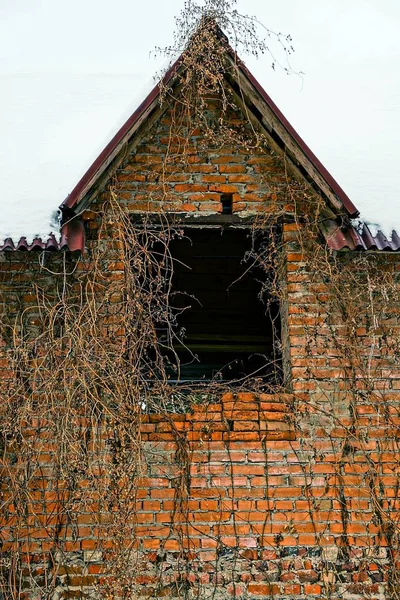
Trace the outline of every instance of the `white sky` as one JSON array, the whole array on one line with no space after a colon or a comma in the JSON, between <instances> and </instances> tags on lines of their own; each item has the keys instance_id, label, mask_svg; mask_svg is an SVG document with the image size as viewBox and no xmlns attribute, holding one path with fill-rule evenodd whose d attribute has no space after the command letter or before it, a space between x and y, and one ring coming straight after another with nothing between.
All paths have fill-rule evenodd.
<instances>
[{"instance_id":1,"label":"white sky","mask_svg":"<svg viewBox=\"0 0 400 600\"><path fill-rule=\"evenodd\" d=\"M51 230L50 217L118 128L134 110L154 84L152 78L165 59L148 58L154 47L172 44L175 17L183 6L183 0L153 0L145 3L133 0L4 0L0 0L0 238L40 234L45 237ZM244 57L246 63L298 132L343 188L367 220L380 223L387 232L392 226L400 230L400 197L398 179L398 141L400 137L400 1L390 0L238 0L239 12L255 15L269 28L291 34L296 51L291 65L306 73L303 80L271 69L268 55L256 60Z\"/></svg>"}]
</instances>

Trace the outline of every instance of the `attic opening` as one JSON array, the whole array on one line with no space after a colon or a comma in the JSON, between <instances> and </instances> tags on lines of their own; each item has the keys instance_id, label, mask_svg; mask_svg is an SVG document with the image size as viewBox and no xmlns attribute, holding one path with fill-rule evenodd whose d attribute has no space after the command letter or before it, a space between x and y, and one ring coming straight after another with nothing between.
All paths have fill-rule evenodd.
<instances>
[{"instance_id":1,"label":"attic opening","mask_svg":"<svg viewBox=\"0 0 400 600\"><path fill-rule=\"evenodd\" d=\"M169 381L176 383L193 383L217 381L227 381L237 385L244 385L254 378L269 385L277 385L281 380L281 334L279 306L269 292L269 274L254 262L254 251L261 253L267 251L268 241L264 239L253 241L247 228L205 227L185 227L181 236L173 238L169 244L173 273L171 279L172 285L169 294L171 309L173 316L173 326L167 328L160 324L157 334L160 348L169 350L163 350Z\"/></svg>"}]
</instances>

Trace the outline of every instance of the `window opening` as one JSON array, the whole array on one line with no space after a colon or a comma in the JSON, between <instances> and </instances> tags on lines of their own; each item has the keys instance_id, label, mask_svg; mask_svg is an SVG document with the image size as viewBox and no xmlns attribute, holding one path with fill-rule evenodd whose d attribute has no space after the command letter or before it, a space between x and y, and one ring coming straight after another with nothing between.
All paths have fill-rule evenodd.
<instances>
[{"instance_id":1,"label":"window opening","mask_svg":"<svg viewBox=\"0 0 400 600\"><path fill-rule=\"evenodd\" d=\"M268 294L268 275L249 257L252 241L247 228L185 228L183 237L176 237L170 241L169 248L172 258L173 271L170 301L174 324L172 328L160 327L158 331L160 346L174 348L166 356L170 381L178 383L193 382L228 381L243 384L251 378L258 378L272 386L280 382L280 329L279 306ZM257 242L265 252L266 239Z\"/></svg>"}]
</instances>

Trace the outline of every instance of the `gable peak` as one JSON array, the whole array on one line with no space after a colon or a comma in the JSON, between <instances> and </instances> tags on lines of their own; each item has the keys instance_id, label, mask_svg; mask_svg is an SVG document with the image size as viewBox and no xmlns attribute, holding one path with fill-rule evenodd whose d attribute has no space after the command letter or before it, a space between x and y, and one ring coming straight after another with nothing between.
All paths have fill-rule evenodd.
<instances>
[{"instance_id":1,"label":"gable peak","mask_svg":"<svg viewBox=\"0 0 400 600\"><path fill-rule=\"evenodd\" d=\"M359 214L356 208L342 189L297 133L259 83L239 58L235 51L229 44L228 40L211 11L201 17L196 30L192 34L185 49L161 80L113 138L65 200L62 206L80 212L90 204L93 193L100 179L104 180L104 174L110 171L110 166L117 165L133 137L140 134L142 124L159 110L163 92L171 90L176 83L185 85L184 73L190 71L204 81L215 73L215 79L221 83L221 78L225 78L231 86L236 87L238 99L246 105L246 110L259 125L275 145L291 163L301 176L306 178L325 199L334 214L355 217ZM200 68L196 74L196 68L201 65L204 60L204 70ZM212 40L218 43L206 43Z\"/></svg>"}]
</instances>

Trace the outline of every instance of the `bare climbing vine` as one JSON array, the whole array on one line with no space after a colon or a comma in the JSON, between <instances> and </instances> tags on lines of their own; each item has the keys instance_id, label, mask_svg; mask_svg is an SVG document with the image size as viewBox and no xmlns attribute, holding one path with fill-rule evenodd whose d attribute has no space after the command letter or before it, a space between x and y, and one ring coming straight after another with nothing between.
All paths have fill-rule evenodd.
<instances>
[{"instance_id":1,"label":"bare climbing vine","mask_svg":"<svg viewBox=\"0 0 400 600\"><path fill-rule=\"evenodd\" d=\"M336 598L345 593L374 598L399 598L399 496L398 311L399 305L396 256L330 252L322 234L327 206L309 185L296 179L289 161L278 153L266 133L260 130L225 84L227 42L219 27L253 54L269 52L268 39L274 37L290 55L292 39L267 31L267 40L256 41L256 19L242 19L231 2L207 1L204 9L189 1L178 22L178 34L171 52L183 48L183 58L174 83L161 89L161 104L171 116L162 160L143 168L139 176L155 185L147 200L160 209L139 211L141 219L134 219L122 188L119 167L88 213L88 248L84 256L58 255L26 258L2 296L1 357L5 373L0 393L1 521L0 593L3 599L87 597L117 599L141 596L187 598L248 598L252 586L264 581L263 596L277 597L284 582L294 581L292 595L297 598L298 579L320 586L319 597ZM259 294L264 304L279 303L282 329L274 344L273 379L251 376L237 382L214 379L184 386L171 383L171 372L179 375L181 366L176 347L187 343L173 299L174 258L170 244L189 235L177 210L170 210L172 176L188 174L195 155L216 155L227 148L246 161L254 157L270 166L256 172L268 209L255 211L244 231L250 242L242 265L256 266L265 274ZM277 474L271 471L268 429L261 439L262 454L257 511L262 513L261 525L250 522L254 507L251 489L245 498L235 497L237 459L229 443L237 403L252 402L260 412L261 398L278 414L282 396L291 398L290 410L282 418L283 427L292 430L286 464L298 466L281 485L301 490L301 510L294 503L278 511L272 492ZM208 461L208 444L217 432L220 456L226 451L229 497L222 497L211 484L201 500L192 497L195 477L221 477L217 461ZM203 560L193 541L201 533L214 560ZM195 522L200 501L207 503L210 526ZM22 273L30 272L29 299L19 293ZM300 541L305 533L315 535L315 545ZM153 533L147 548L141 546L150 529ZM149 480L157 494L148 499ZM284 237L288 222L293 237ZM161 497L168 520L159 509ZM290 326L292 346L287 345Z\"/></svg>"}]
</instances>

